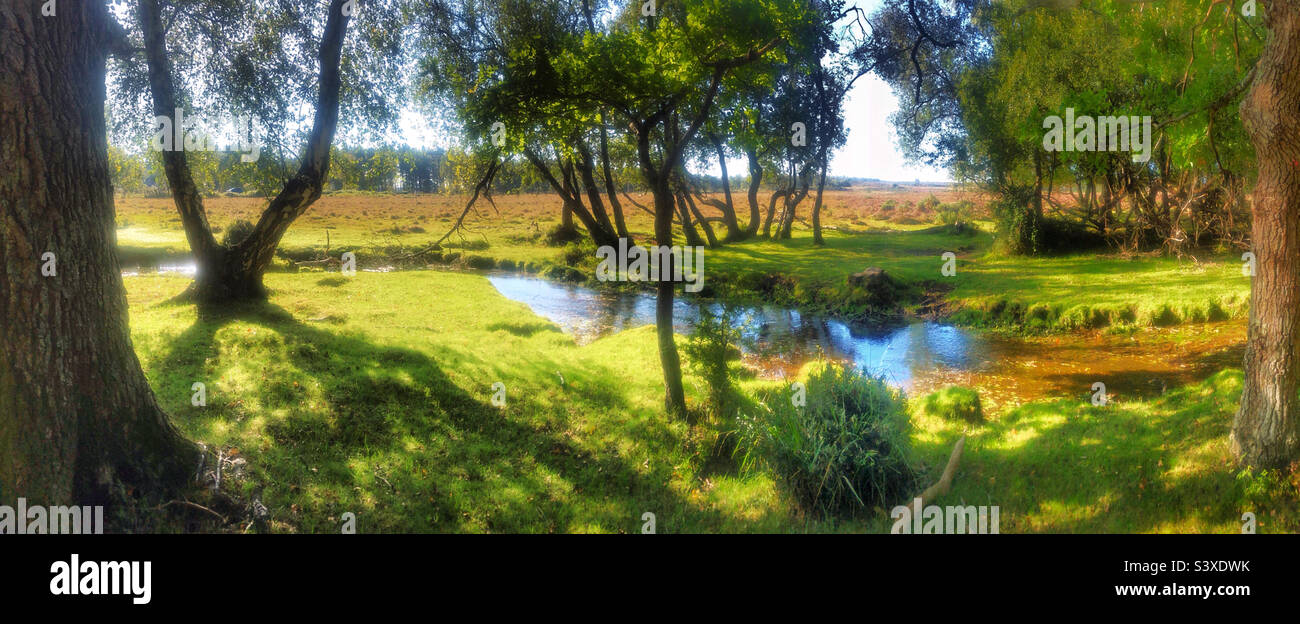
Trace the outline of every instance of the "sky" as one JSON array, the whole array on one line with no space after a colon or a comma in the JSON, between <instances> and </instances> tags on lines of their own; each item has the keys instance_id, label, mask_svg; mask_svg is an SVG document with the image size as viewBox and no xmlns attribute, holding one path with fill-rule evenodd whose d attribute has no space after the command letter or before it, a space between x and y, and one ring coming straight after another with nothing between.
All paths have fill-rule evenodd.
<instances>
[{"instance_id":1,"label":"sky","mask_svg":"<svg viewBox=\"0 0 1300 624\"><path fill-rule=\"evenodd\" d=\"M846 127L849 131L847 142L832 158L830 174L834 176L865 177L891 181L910 182L918 179L923 182L952 182L951 174L945 169L939 169L908 161L898 149L897 136L888 117L898 109L898 101L886 83L872 74L858 79L846 99L844 113Z\"/></svg>"}]
</instances>

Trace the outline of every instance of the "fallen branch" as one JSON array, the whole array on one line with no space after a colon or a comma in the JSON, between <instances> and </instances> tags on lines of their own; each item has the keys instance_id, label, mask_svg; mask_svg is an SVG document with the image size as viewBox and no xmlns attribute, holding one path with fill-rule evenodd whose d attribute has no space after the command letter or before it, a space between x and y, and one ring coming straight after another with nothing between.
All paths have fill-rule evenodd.
<instances>
[{"instance_id":1,"label":"fallen branch","mask_svg":"<svg viewBox=\"0 0 1300 624\"><path fill-rule=\"evenodd\" d=\"M157 507L159 511L173 504L179 504L203 511L211 514L221 520L223 524L228 523L225 517L219 513L207 507L187 500L172 500Z\"/></svg>"},{"instance_id":2,"label":"fallen branch","mask_svg":"<svg viewBox=\"0 0 1300 624\"><path fill-rule=\"evenodd\" d=\"M939 480L919 495L921 502L920 507L924 507L925 503L935 497L948 493L951 488L952 482L964 448L965 435L956 442L947 464Z\"/></svg>"},{"instance_id":3,"label":"fallen branch","mask_svg":"<svg viewBox=\"0 0 1300 624\"><path fill-rule=\"evenodd\" d=\"M481 194L487 199L496 210L495 203L491 195L491 184L500 167L499 155L500 149L493 156L492 161L484 175L475 186L474 190L465 207L455 223L440 239L420 250L403 256L398 256L393 260L401 260L414 258L440 248L441 244L462 228L465 218L474 206Z\"/></svg>"},{"instance_id":4,"label":"fallen branch","mask_svg":"<svg viewBox=\"0 0 1300 624\"><path fill-rule=\"evenodd\" d=\"M622 193L625 198L635 206L648 214L653 217L655 214L652 210L641 204L634 199L624 191Z\"/></svg>"}]
</instances>

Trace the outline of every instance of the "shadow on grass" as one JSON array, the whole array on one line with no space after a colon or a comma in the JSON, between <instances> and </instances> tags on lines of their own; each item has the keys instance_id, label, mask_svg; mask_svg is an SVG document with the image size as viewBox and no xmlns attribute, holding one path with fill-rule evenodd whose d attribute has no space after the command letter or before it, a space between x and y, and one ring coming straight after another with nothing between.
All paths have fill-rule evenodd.
<instances>
[{"instance_id":1,"label":"shadow on grass","mask_svg":"<svg viewBox=\"0 0 1300 624\"><path fill-rule=\"evenodd\" d=\"M1150 410L1118 405L1099 408L1069 400L1033 403L1016 409L971 436L952 493L935 501L935 505L1000 505L1002 532L1132 532L1201 530L1238 521L1243 503L1233 469L1224 464L1226 436L1240 386L1240 378L1224 372L1201 384L1180 388L1149 404ZM961 432L947 431L932 442L917 445L925 457L937 464Z\"/></svg>"},{"instance_id":2,"label":"shadow on grass","mask_svg":"<svg viewBox=\"0 0 1300 624\"><path fill-rule=\"evenodd\" d=\"M521 337L530 337L541 332L547 332L562 333L560 329L550 322L537 322L497 323L487 326L488 331L504 331L513 335Z\"/></svg>"},{"instance_id":3,"label":"shadow on grass","mask_svg":"<svg viewBox=\"0 0 1300 624\"><path fill-rule=\"evenodd\" d=\"M208 384L210 406L167 405L182 428L230 447L238 445L251 466L247 487L269 507L274 529L314 532L338 532L341 513L354 512L361 532L493 531L636 531L646 510L658 513L660 531L715 529L728 519L683 499L669 484L673 471L669 461L650 467L631 465L613 449L588 447L570 436L567 408L512 394L506 409L463 391L428 354L408 348L376 345L361 334L337 333L304 324L275 304L259 304L203 311L195 323L175 338L159 369L167 376L196 380L235 375L234 368L255 368L236 396L223 396L222 383ZM257 326L234 336L218 332L235 322ZM670 437L661 423L644 422L658 440ZM584 370L582 378L601 374Z\"/></svg>"}]
</instances>

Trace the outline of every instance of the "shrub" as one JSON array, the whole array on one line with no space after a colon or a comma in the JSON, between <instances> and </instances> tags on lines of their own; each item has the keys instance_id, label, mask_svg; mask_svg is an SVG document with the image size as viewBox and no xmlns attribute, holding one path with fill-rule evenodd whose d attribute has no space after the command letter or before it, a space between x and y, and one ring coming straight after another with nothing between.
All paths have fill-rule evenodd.
<instances>
[{"instance_id":1,"label":"shrub","mask_svg":"<svg viewBox=\"0 0 1300 624\"><path fill-rule=\"evenodd\" d=\"M545 241L548 246L560 246L583 239L583 235L575 225L565 226L562 223L557 225L546 233Z\"/></svg>"},{"instance_id":2,"label":"shrub","mask_svg":"<svg viewBox=\"0 0 1300 624\"><path fill-rule=\"evenodd\" d=\"M734 386L729 362L740 355L735 345L741 339L741 329L732 323L727 310L720 314L715 314L707 308L702 308L694 331L689 339L683 346L691 370L704 381L707 389L706 414L721 421L733 416L740 396Z\"/></svg>"},{"instance_id":3,"label":"shrub","mask_svg":"<svg viewBox=\"0 0 1300 624\"><path fill-rule=\"evenodd\" d=\"M775 474L782 487L807 511L828 514L860 512L906 498L912 494L918 478L910 464L909 423L900 394L879 379L837 364L820 363L811 366L802 407L793 405L799 397L789 387L773 391L762 400L755 414L740 417L738 451L744 454L743 466L750 467L762 465Z\"/></svg>"},{"instance_id":4,"label":"shrub","mask_svg":"<svg viewBox=\"0 0 1300 624\"><path fill-rule=\"evenodd\" d=\"M466 265L473 269L484 270L489 270L495 267L495 260L489 257L477 255L469 255L465 257Z\"/></svg>"},{"instance_id":5,"label":"shrub","mask_svg":"<svg viewBox=\"0 0 1300 624\"><path fill-rule=\"evenodd\" d=\"M562 251L562 261L566 266L573 267L581 267L594 264L596 255L596 249L594 244L589 240L583 240L565 245Z\"/></svg>"},{"instance_id":6,"label":"shrub","mask_svg":"<svg viewBox=\"0 0 1300 624\"><path fill-rule=\"evenodd\" d=\"M251 222L245 219L237 219L226 228L222 243L224 246L231 247L237 245L247 238L255 230L255 225Z\"/></svg>"},{"instance_id":7,"label":"shrub","mask_svg":"<svg viewBox=\"0 0 1300 624\"><path fill-rule=\"evenodd\" d=\"M965 230L969 222L971 209L973 205L970 201L962 201L953 203L945 203L936 207L934 219L937 224L945 226L949 226L959 231Z\"/></svg>"},{"instance_id":8,"label":"shrub","mask_svg":"<svg viewBox=\"0 0 1300 624\"><path fill-rule=\"evenodd\" d=\"M969 388L957 386L951 386L934 392L926 396L921 403L921 410L927 415L942 418L946 420L961 420L972 423L982 423L984 419L979 394L974 390Z\"/></svg>"}]
</instances>

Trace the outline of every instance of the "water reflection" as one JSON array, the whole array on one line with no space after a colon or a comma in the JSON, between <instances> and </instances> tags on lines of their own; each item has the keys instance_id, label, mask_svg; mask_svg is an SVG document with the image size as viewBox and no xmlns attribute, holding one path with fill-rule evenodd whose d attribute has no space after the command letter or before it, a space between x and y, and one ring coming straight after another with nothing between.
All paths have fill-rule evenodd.
<instances>
[{"instance_id":1,"label":"water reflection","mask_svg":"<svg viewBox=\"0 0 1300 624\"><path fill-rule=\"evenodd\" d=\"M715 314L729 314L734 323L744 328L742 346L747 361L767 377L791 376L805 363L823 353L829 359L847 362L882 376L897 387L910 388L917 372L939 368L970 370L983 360L971 354L983 346L978 338L958 328L934 322L917 322L891 327L873 327L800 314L795 310L774 306L739 307L728 310L718 303L702 304L680 299L675 301L675 330L690 334L705 304ZM527 304L535 313L552 321L583 344L609 334L654 322L654 295L647 293L610 292L515 275L491 275L488 279L505 297Z\"/></svg>"}]
</instances>

